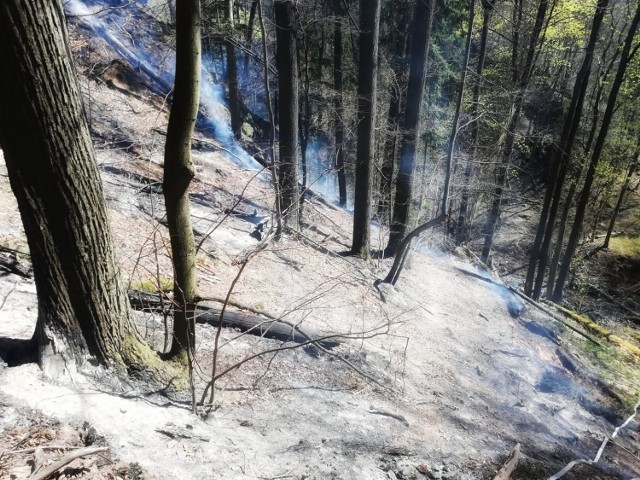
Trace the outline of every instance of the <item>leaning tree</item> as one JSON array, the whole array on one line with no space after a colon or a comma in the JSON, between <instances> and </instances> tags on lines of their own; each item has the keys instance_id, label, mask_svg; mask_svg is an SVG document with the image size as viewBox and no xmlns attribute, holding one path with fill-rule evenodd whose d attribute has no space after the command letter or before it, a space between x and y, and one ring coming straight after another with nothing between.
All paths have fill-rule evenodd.
<instances>
[{"instance_id":1,"label":"leaning tree","mask_svg":"<svg viewBox=\"0 0 640 480\"><path fill-rule=\"evenodd\" d=\"M67 43L64 15L59 1L6 0L0 6L0 70L4 73L0 88L0 145L3 149L12 190L16 196L30 251L38 297L38 320L29 350L34 353L47 374L57 376L74 370L77 365L89 360L93 363L118 366L129 371L158 367L160 360L144 342L133 324L125 288L117 267L96 160Z\"/></svg>"}]
</instances>

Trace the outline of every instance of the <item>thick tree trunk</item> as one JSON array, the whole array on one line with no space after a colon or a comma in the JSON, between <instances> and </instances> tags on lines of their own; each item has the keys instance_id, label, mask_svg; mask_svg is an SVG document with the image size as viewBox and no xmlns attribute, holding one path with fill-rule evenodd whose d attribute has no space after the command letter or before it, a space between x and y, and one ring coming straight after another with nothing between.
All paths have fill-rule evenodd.
<instances>
[{"instance_id":1,"label":"thick tree trunk","mask_svg":"<svg viewBox=\"0 0 640 480\"><path fill-rule=\"evenodd\" d=\"M299 229L298 149L298 119L299 115L298 98L298 76L297 47L294 20L294 2L290 0L276 0L274 4L276 31L276 64L278 73L279 91L278 100L279 110L279 155L278 172L279 190L281 198L280 205L284 224L294 231Z\"/></svg>"},{"instance_id":2,"label":"thick tree trunk","mask_svg":"<svg viewBox=\"0 0 640 480\"><path fill-rule=\"evenodd\" d=\"M38 321L32 342L44 371L53 376L72 370L88 358L103 365L112 364L135 371L159 363L158 359L143 341L133 325L125 290L116 263L99 174L68 47L64 16L59 1L34 2L26 0L10 0L0 4L0 71L4 72L0 86L0 145L3 149L12 188L16 196L30 250L38 296Z\"/></svg>"},{"instance_id":3,"label":"thick tree trunk","mask_svg":"<svg viewBox=\"0 0 640 480\"><path fill-rule=\"evenodd\" d=\"M227 73L227 81L229 101L229 108L232 130L236 139L241 139L242 120L240 108L240 98L236 55L233 43L234 28L233 9L233 0L225 0L224 8L225 18L225 42Z\"/></svg>"},{"instance_id":4,"label":"thick tree trunk","mask_svg":"<svg viewBox=\"0 0 640 480\"><path fill-rule=\"evenodd\" d=\"M182 356L195 346L195 337L193 313L196 288L195 243L191 224L188 188L195 172L191 156L191 142L199 105L201 48L200 25L200 0L185 0L177 3L176 14L176 70L173 100L168 124L165 149L163 189L171 244L174 275L174 319L173 338L170 356Z\"/></svg>"},{"instance_id":5,"label":"thick tree trunk","mask_svg":"<svg viewBox=\"0 0 640 480\"><path fill-rule=\"evenodd\" d=\"M611 89L599 133L592 154L582 190L577 205L574 221L553 294L553 301L559 302L562 298L564 286L578 242L597 167L603 149L606 142L609 129L616 107L617 97L625 76L627 68L637 50L632 51L633 41L640 22L640 2L638 2L635 13L627 34L620 57L620 62Z\"/></svg>"},{"instance_id":6,"label":"thick tree trunk","mask_svg":"<svg viewBox=\"0 0 640 480\"><path fill-rule=\"evenodd\" d=\"M372 168L374 160L376 99L377 87L378 47L380 8L381 4L380 0L360 0L360 56L358 85L357 142L356 167L352 253L369 259L370 251L370 227L372 211L371 203L372 189Z\"/></svg>"},{"instance_id":7,"label":"thick tree trunk","mask_svg":"<svg viewBox=\"0 0 640 480\"><path fill-rule=\"evenodd\" d=\"M480 120L479 119L479 105L482 82L482 78L486 56L488 35L489 28L495 0L482 0L483 14L483 18L477 67L476 68L476 78L474 84L472 96L471 123L470 127L471 133L472 154L468 160L465 168L463 186L460 203L456 236L456 242L459 246L466 241L468 237L470 219L467 219L469 210L471 182L473 177L474 163L477 159Z\"/></svg>"},{"instance_id":8,"label":"thick tree trunk","mask_svg":"<svg viewBox=\"0 0 640 480\"><path fill-rule=\"evenodd\" d=\"M334 39L333 43L334 47L334 62L333 69L335 96L335 101L334 105L335 113L335 166L338 178L339 205L344 208L347 204L347 196L346 175L344 157L344 124L343 85L343 60L342 29L343 17L342 0L334 0Z\"/></svg>"},{"instance_id":9,"label":"thick tree trunk","mask_svg":"<svg viewBox=\"0 0 640 480\"><path fill-rule=\"evenodd\" d=\"M406 234L409 224L412 193L413 173L419 126L422 101L423 97L434 7L434 0L416 0L413 21L410 59L411 63L407 93L405 111L401 128L402 136L398 169L396 180L396 191L393 209L393 217L388 244L385 250L385 256L395 255L397 250Z\"/></svg>"},{"instance_id":10,"label":"thick tree trunk","mask_svg":"<svg viewBox=\"0 0 640 480\"><path fill-rule=\"evenodd\" d=\"M498 168L496 179L496 185L490 210L484 232L485 239L481 257L481 262L488 263L489 258L501 210L502 196L506 181L514 145L516 132L518 125L525 94L528 86L535 62L537 48L544 26L549 0L540 0L532 33L530 38L527 55L517 87L516 94L505 125L505 131L501 140L502 149L501 156L501 163Z\"/></svg>"},{"instance_id":11,"label":"thick tree trunk","mask_svg":"<svg viewBox=\"0 0 640 480\"><path fill-rule=\"evenodd\" d=\"M548 254L553 234L557 212L562 196L567 171L569 166L571 154L581 119L584 102L589 80L593 58L603 18L607 8L608 0L600 0L596 8L590 36L581 68L577 76L570 106L567 113L559 145L554 154L555 158L550 181L545 198L536 236L532 250L525 286L525 294L532 295L535 301L539 299L547 264ZM532 293L531 288L532 273L535 269L536 262L538 263L536 279Z\"/></svg>"}]
</instances>

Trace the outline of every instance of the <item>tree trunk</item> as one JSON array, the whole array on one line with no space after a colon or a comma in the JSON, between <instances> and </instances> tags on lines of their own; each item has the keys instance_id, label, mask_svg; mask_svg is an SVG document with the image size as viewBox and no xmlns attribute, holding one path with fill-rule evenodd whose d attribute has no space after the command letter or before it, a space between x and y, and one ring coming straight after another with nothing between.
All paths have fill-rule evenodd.
<instances>
[{"instance_id":1,"label":"tree trunk","mask_svg":"<svg viewBox=\"0 0 640 480\"><path fill-rule=\"evenodd\" d=\"M501 161L496 177L496 185L490 210L484 232L485 239L481 257L481 262L488 263L496 229L500 214L503 190L505 185L514 145L516 132L525 95L534 66L537 46L543 30L549 0L540 0L537 11L534 27L531 35L526 58L518 84L516 94L505 127L505 132L500 141L502 146Z\"/></svg>"},{"instance_id":2,"label":"tree trunk","mask_svg":"<svg viewBox=\"0 0 640 480\"><path fill-rule=\"evenodd\" d=\"M333 68L335 95L335 102L334 106L335 112L335 167L337 172L339 195L339 205L344 208L347 204L347 194L346 177L344 157L344 131L343 78L343 55L342 36L343 10L341 4L342 0L334 0L334 13L335 17L334 22L334 64Z\"/></svg>"},{"instance_id":3,"label":"tree trunk","mask_svg":"<svg viewBox=\"0 0 640 480\"><path fill-rule=\"evenodd\" d=\"M468 27L463 58L461 74L460 78L458 96L448 145L446 165L452 165L456 139L458 131L459 120L463 102L466 83L466 77L469 59L475 11L475 0L470 0L469 10ZM448 193L450 189L451 172L448 170L445 180L444 190ZM447 206L445 203L442 213L447 214Z\"/></svg>"},{"instance_id":4,"label":"tree trunk","mask_svg":"<svg viewBox=\"0 0 640 480\"><path fill-rule=\"evenodd\" d=\"M378 203L377 215L380 220L381 224L389 225L391 218L392 192L394 168L395 164L399 131L400 105L400 93L397 88L391 87L390 100L386 132L386 137L384 145L379 188L380 199Z\"/></svg>"},{"instance_id":5,"label":"tree trunk","mask_svg":"<svg viewBox=\"0 0 640 480\"><path fill-rule=\"evenodd\" d=\"M229 109L230 113L232 130L236 139L241 139L241 134L242 120L240 110L240 99L236 55L233 43L234 28L233 9L233 0L225 0L224 6L225 24L225 42L227 70L227 81L229 101Z\"/></svg>"},{"instance_id":6,"label":"tree trunk","mask_svg":"<svg viewBox=\"0 0 640 480\"><path fill-rule=\"evenodd\" d=\"M559 145L555 152L555 160L549 185L548 185L537 233L534 242L525 284L525 294L533 296L534 300L539 299L547 264L549 247L552 239L557 212L562 196L567 171L569 166L571 154L581 119L584 102L589 80L593 58L603 18L607 8L608 0L600 0L597 6L587 47L581 68L577 76L570 106L567 113ZM532 293L531 288L532 272L538 262L537 276Z\"/></svg>"},{"instance_id":7,"label":"tree trunk","mask_svg":"<svg viewBox=\"0 0 640 480\"><path fill-rule=\"evenodd\" d=\"M174 318L173 339L170 353L171 357L182 356L195 347L195 335L193 314L195 306L196 285L195 246L191 221L188 189L195 172L191 157L191 142L199 105L201 48L200 25L200 0L187 0L176 3L176 70L172 105L169 119L165 149L163 189L171 244L174 275Z\"/></svg>"},{"instance_id":8,"label":"tree trunk","mask_svg":"<svg viewBox=\"0 0 640 480\"><path fill-rule=\"evenodd\" d=\"M294 2L290 0L276 0L274 4L276 35L276 64L278 73L279 89L278 101L279 107L279 154L278 173L279 189L281 197L280 204L284 225L296 232L299 228L298 150L298 76L297 47L294 22Z\"/></svg>"},{"instance_id":9,"label":"tree trunk","mask_svg":"<svg viewBox=\"0 0 640 480\"><path fill-rule=\"evenodd\" d=\"M420 117L421 106L423 97L434 7L434 0L416 0L413 20L411 48L411 63L404 116L401 129L402 133L398 171L396 179L396 191L393 209L393 217L388 244L385 250L385 256L395 255L399 246L406 234L409 222L412 191L413 173Z\"/></svg>"},{"instance_id":10,"label":"tree trunk","mask_svg":"<svg viewBox=\"0 0 640 480\"><path fill-rule=\"evenodd\" d=\"M375 121L377 88L378 44L381 0L360 0L360 55L358 84L357 143L356 170L354 204L354 215L352 253L369 259L370 251L370 227L372 211L371 205L372 185L372 171L375 142Z\"/></svg>"},{"instance_id":11,"label":"tree trunk","mask_svg":"<svg viewBox=\"0 0 640 480\"><path fill-rule=\"evenodd\" d=\"M634 16L628 31L620 57L620 62L611 89L599 133L592 154L581 194L579 198L573 225L555 287L552 299L557 302L561 300L565 283L578 242L592 186L595 176L596 168L606 141L609 129L616 107L617 96L624 79L627 68L637 50L632 51L633 40L640 22L640 2L638 2Z\"/></svg>"},{"instance_id":12,"label":"tree trunk","mask_svg":"<svg viewBox=\"0 0 640 480\"><path fill-rule=\"evenodd\" d=\"M159 360L141 338L133 324L125 289L116 262L96 160L68 48L65 19L58 1L33 2L26 0L13 0L0 3L0 69L3 73L0 89L0 145L4 153L11 186L16 198L29 245L38 297L38 320L31 344L42 367L48 375L55 376L72 371L89 357L94 362L137 371L158 364Z\"/></svg>"},{"instance_id":13,"label":"tree trunk","mask_svg":"<svg viewBox=\"0 0 640 480\"><path fill-rule=\"evenodd\" d=\"M476 79L474 83L472 98L471 123L470 127L471 131L471 136L472 154L468 160L465 168L463 186L461 197L457 227L456 240L457 246L467 241L470 220L467 218L469 209L471 181L473 177L473 172L474 162L477 161L479 130L479 105L482 82L482 78L487 49L488 34L493 8L494 0L482 0L483 14L483 21L480 42L480 47L476 72Z\"/></svg>"},{"instance_id":14,"label":"tree trunk","mask_svg":"<svg viewBox=\"0 0 640 480\"><path fill-rule=\"evenodd\" d=\"M251 49L253 32L254 27L257 8L258 4L258 0L252 0L248 21L247 27L246 38L245 40L247 49ZM249 55L245 55L244 60L244 74L247 75L249 66Z\"/></svg>"},{"instance_id":15,"label":"tree trunk","mask_svg":"<svg viewBox=\"0 0 640 480\"><path fill-rule=\"evenodd\" d=\"M634 173L638 166L638 162L640 162L640 149L635 152L634 159L629 167L615 206L611 216L605 239L602 248L607 249L609 248L609 244L617 218L626 194L629 188L630 181Z\"/></svg>"}]
</instances>

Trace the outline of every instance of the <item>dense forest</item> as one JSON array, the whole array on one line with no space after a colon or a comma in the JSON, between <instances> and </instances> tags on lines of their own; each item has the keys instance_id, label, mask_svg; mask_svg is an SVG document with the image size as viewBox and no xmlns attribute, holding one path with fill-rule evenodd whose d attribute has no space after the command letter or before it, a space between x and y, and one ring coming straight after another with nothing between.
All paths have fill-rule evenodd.
<instances>
[{"instance_id":1,"label":"dense forest","mask_svg":"<svg viewBox=\"0 0 640 480\"><path fill-rule=\"evenodd\" d=\"M335 472L318 448L305 469L293 452L314 450L301 433L297 450L253 428L239 442L257 443L247 451L278 456L257 444L260 434L281 446L287 473L262 458L270 476L232 473L240 460L230 452L212 478L629 478L638 473L637 400L640 391L640 0L6 0L0 8L0 315L10 324L18 317L29 335L0 330L0 374L35 363L51 381L183 411L209 428L229 391L252 392L230 403L273 402L264 404L272 417L283 413L274 405L274 391L301 388L325 390L314 399L297 397L299 420L324 445L320 414L324 419L352 402L370 402L363 412L396 423L375 433L369 432L367 414L354 420L354 430L330 422L326 430L341 440ZM35 453L28 478L46 479L78 459L108 450L105 444L68 454L45 468ZM0 423L0 452L22 452L20 421ZM154 476L148 478L205 478L191 470L161 474L166 458L142 463ZM618 459L600 459L624 427L636 426ZM590 428L586 418L597 418L606 433L587 441L588 449L574 445ZM22 466L0 455L0 473L14 477ZM447 438L461 425L472 432L457 448ZM161 425L152 430L173 438L203 440ZM439 453L418 448L420 435L432 435ZM8 408L12 388L0 393L0 406ZM546 427L567 407L562 426ZM319 371L318 385L309 386L309 371ZM340 391L340 402L323 396Z\"/></svg>"}]
</instances>

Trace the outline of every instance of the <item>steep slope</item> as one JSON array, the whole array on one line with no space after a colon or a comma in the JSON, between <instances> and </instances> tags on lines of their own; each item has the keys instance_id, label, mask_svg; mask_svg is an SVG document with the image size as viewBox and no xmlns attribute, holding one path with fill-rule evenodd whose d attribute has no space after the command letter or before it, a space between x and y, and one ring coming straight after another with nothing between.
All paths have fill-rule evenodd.
<instances>
[{"instance_id":1,"label":"steep slope","mask_svg":"<svg viewBox=\"0 0 640 480\"><path fill-rule=\"evenodd\" d=\"M139 384L117 395L106 393L104 384L93 376L82 377L67 385L55 385L41 377L36 365L0 366L0 408L3 414L21 403L65 422L88 421L105 440L115 457L140 464L149 478L260 478L355 479L422 478L474 479L491 478L508 452L520 442L524 456L513 478L545 478L573 459L595 454L601 439L622 421L617 399L566 348L583 340L561 331L533 310L514 318L509 313L508 304L515 301L505 289L477 279L477 271L466 259L424 248L414 254L396 289L372 284L389 267L388 262L367 263L338 255L348 247L351 216L317 197L306 202L304 235L274 243L250 259L231 295L232 302L302 326L341 335L341 345L331 352L297 348L271 352L244 363L216 383L215 409L206 420L192 415L180 396L147 395ZM70 21L72 41L98 155L123 275L138 285L161 284L171 276L160 179L166 113L165 100L153 79L95 31L81 16ZM260 242L251 235L259 223L270 219L274 196L269 177L248 166L246 153L220 135L224 125L213 131L201 130L194 144L198 176L192 188L192 211L198 243L199 292L202 297L225 298L243 260ZM0 277L0 337L29 338L35 322L35 292L32 280L9 275ZM639 475L637 420L620 435L620 447L609 447L600 467L580 466L564 478L628 478ZM128 50L143 41L158 57L167 42L155 21L143 11L117 9L114 21L124 32L119 40ZM258 353L294 345L223 328L218 373ZM2 163L0 185L0 245L26 252L26 243ZM199 392L211 374L216 327L198 325L196 384ZM163 317L141 313L138 326L157 349L163 349ZM10 432L16 424L0 423L0 432ZM4 458L0 455L0 473L10 472ZM375 231L373 238L383 247L382 232ZM224 124L224 108L219 102L215 106Z\"/></svg>"}]
</instances>

